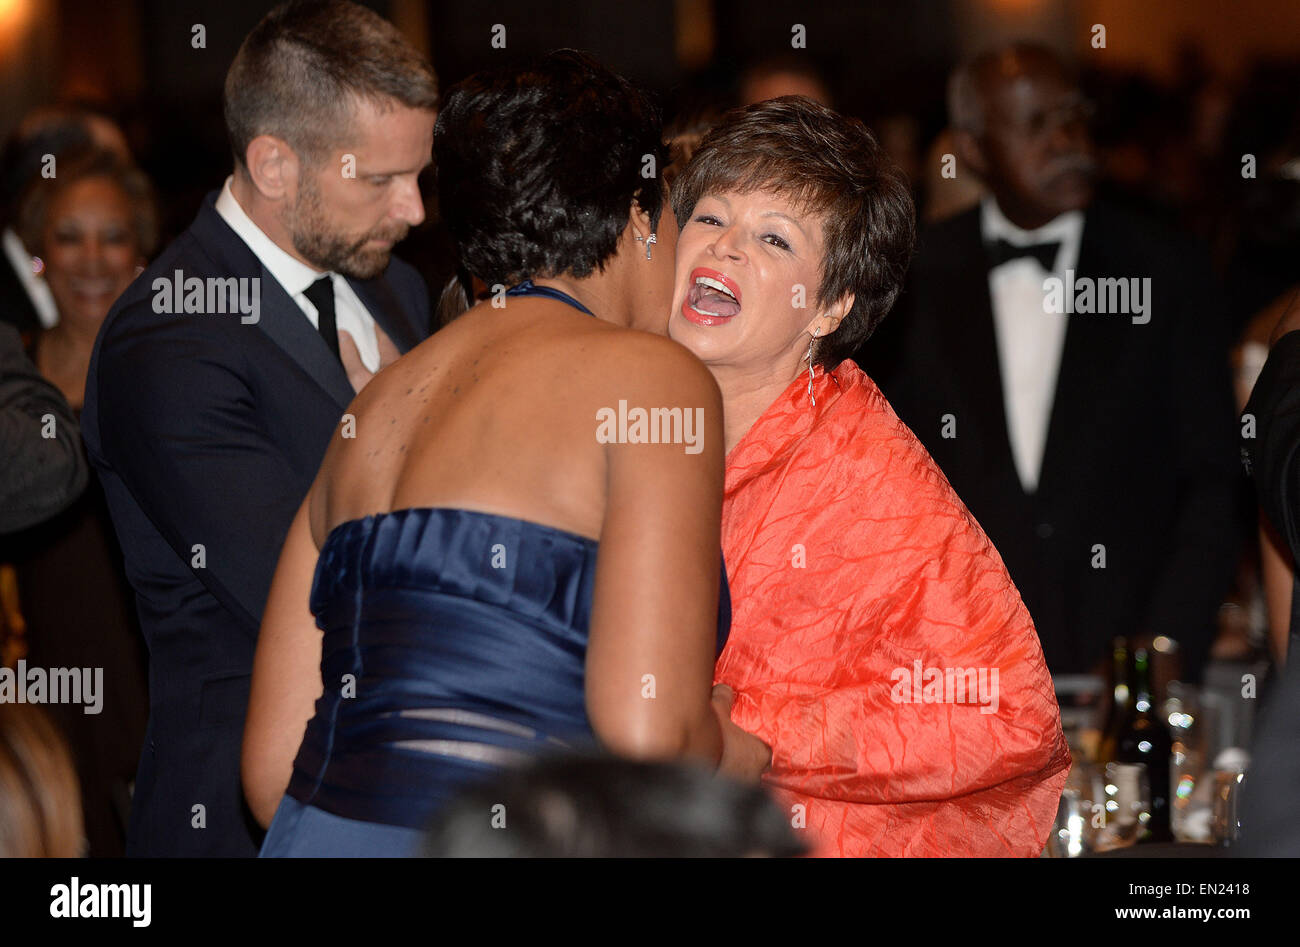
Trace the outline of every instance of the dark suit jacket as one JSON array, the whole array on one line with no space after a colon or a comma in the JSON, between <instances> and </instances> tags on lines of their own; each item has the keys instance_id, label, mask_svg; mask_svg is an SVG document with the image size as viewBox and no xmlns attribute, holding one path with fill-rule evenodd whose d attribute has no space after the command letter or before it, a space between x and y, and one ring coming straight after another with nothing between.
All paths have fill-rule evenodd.
<instances>
[{"instance_id":1,"label":"dark suit jacket","mask_svg":"<svg viewBox=\"0 0 1300 947\"><path fill-rule=\"evenodd\" d=\"M1238 463L1227 357L1226 316L1209 276L1208 261L1191 243L1117 207L1098 202L1087 210L1075 277L1151 277L1150 322L1135 325L1129 315L1073 313L1069 319L1038 489L1028 496L1021 486L1010 450L978 207L935 226L923 235L901 304L859 354L899 414L921 439L1002 555L1036 623L1049 669L1055 674L1084 672L1095 666L1115 634L1165 634L1181 642L1191 677L1198 677L1238 552ZM956 438L943 438L943 416L955 417ZM1105 568L1094 568L1094 546L1104 546Z\"/></svg>"},{"instance_id":2,"label":"dark suit jacket","mask_svg":"<svg viewBox=\"0 0 1300 947\"><path fill-rule=\"evenodd\" d=\"M116 302L100 332L90 366L82 422L88 452L103 481L150 654L150 722L136 782L127 854L254 856L260 834L244 806L239 776L240 750L256 637L281 545L344 410L355 395L343 368L293 300L216 212L212 194L193 223ZM409 266L395 260L380 279L351 286L403 353L429 334L428 296L421 280ZM235 314L159 314L153 308L155 278L259 277L260 321L248 325Z\"/></svg>"}]
</instances>

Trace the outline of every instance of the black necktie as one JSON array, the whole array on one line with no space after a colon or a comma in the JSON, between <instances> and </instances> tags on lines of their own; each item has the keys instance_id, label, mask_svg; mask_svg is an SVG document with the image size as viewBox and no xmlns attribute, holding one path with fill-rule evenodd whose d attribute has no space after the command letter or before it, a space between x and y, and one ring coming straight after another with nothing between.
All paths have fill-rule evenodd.
<instances>
[{"instance_id":1,"label":"black necktie","mask_svg":"<svg viewBox=\"0 0 1300 947\"><path fill-rule=\"evenodd\" d=\"M333 285L331 276L327 275L322 277L305 290L304 294L315 307L318 314L317 328L334 356L341 361L337 328Z\"/></svg>"},{"instance_id":2,"label":"black necktie","mask_svg":"<svg viewBox=\"0 0 1300 947\"><path fill-rule=\"evenodd\" d=\"M1038 260L1045 271L1051 272L1060 247L1060 242L1036 244L1025 246L1016 246L1003 239L998 239L985 245L988 256L990 269L1012 260L1027 257L1032 257Z\"/></svg>"}]
</instances>

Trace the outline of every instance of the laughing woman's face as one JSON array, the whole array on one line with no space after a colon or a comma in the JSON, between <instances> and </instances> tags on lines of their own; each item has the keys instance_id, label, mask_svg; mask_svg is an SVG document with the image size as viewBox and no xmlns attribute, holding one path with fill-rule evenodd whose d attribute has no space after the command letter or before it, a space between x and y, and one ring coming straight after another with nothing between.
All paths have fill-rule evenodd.
<instances>
[{"instance_id":1,"label":"laughing woman's face","mask_svg":"<svg viewBox=\"0 0 1300 947\"><path fill-rule=\"evenodd\" d=\"M825 334L816 306L824 250L822 217L800 209L774 192L756 191L748 193L728 192L701 197L681 230L677 243L675 289L668 329L670 337L687 347L712 368L725 367L761 377L775 373L796 377L812 331L818 327Z\"/></svg>"}]
</instances>

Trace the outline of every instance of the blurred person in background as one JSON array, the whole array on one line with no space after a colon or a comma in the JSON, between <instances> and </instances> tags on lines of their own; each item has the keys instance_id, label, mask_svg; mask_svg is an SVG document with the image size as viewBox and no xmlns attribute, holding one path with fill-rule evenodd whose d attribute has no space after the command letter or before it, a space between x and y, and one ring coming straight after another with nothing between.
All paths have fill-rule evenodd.
<instances>
[{"instance_id":1,"label":"blurred person in background","mask_svg":"<svg viewBox=\"0 0 1300 947\"><path fill-rule=\"evenodd\" d=\"M850 356L884 318L903 283L914 234L914 211L907 183L866 126L803 97L770 100L731 113L705 138L671 193L681 229L669 336L694 352L712 372L722 393L727 453L722 525L723 549L734 598L733 632L715 670L715 679L735 692L731 721L771 746L772 760L764 779L792 818L801 819L819 856L1038 856L1048 835L1070 761L1051 684L1032 622L995 550L923 448ZM975 693L982 673L986 703Z\"/></svg>"},{"instance_id":2,"label":"blurred person in background","mask_svg":"<svg viewBox=\"0 0 1300 947\"><path fill-rule=\"evenodd\" d=\"M9 322L24 332L53 326L58 320L57 305L46 283L39 278L39 254L25 244L17 228L18 202L32 180L55 175L59 157L68 152L97 147L115 154L124 162L130 163L130 153L121 130L108 118L91 110L68 106L51 106L37 109L25 116L8 140L0 157L0 229L3 255L0 259L0 321Z\"/></svg>"},{"instance_id":3,"label":"blurred person in background","mask_svg":"<svg viewBox=\"0 0 1300 947\"><path fill-rule=\"evenodd\" d=\"M77 774L64 739L41 707L26 704L0 703L0 858L76 858L86 854Z\"/></svg>"},{"instance_id":4,"label":"blurred person in background","mask_svg":"<svg viewBox=\"0 0 1300 947\"><path fill-rule=\"evenodd\" d=\"M1267 628L1268 649L1275 664L1279 666L1285 662L1292 627L1300 627L1293 617L1293 605L1300 604L1300 596L1295 595L1295 569L1291 548L1281 532L1285 522L1274 524L1261 503L1257 508L1258 530L1258 585L1263 595ZM1267 362L1273 336L1300 292L1300 286L1285 293L1251 319L1233 352L1234 386L1238 411L1244 416L1249 413L1248 403ZM1256 494L1256 484L1251 481L1251 494Z\"/></svg>"},{"instance_id":5,"label":"blurred person in background","mask_svg":"<svg viewBox=\"0 0 1300 947\"><path fill-rule=\"evenodd\" d=\"M0 551L5 543L3 535L28 528L60 512L82 494L89 479L77 418L58 389L43 378L26 354L20 334L12 325L0 323L0 458L5 459L0 469ZM25 623L18 607L17 582L12 565L0 560L0 667L13 667L27 652Z\"/></svg>"},{"instance_id":6,"label":"blurred person in background","mask_svg":"<svg viewBox=\"0 0 1300 947\"><path fill-rule=\"evenodd\" d=\"M787 818L762 789L723 778L702 766L592 756L545 758L468 789L446 806L426 835L424 854L429 857L579 858L684 858L795 857L807 852Z\"/></svg>"},{"instance_id":7,"label":"blurred person in background","mask_svg":"<svg viewBox=\"0 0 1300 947\"><path fill-rule=\"evenodd\" d=\"M0 542L0 553L15 569L18 613L25 624L29 663L42 667L103 667L102 712L87 715L81 705L54 705L49 711L69 740L81 779L87 835L92 857L123 855L131 784L143 739L147 709L146 660L131 591L99 478L92 475L88 489L63 513ZM61 155L56 177L32 179L20 203L17 223L25 245L46 262L42 276L58 307L58 320L52 328L32 331L26 350L44 378L58 387L79 418L83 402L85 382L95 338L112 304L142 269L156 242L157 214L150 184L139 170L124 164L117 153L93 148Z\"/></svg>"},{"instance_id":8,"label":"blurred person in background","mask_svg":"<svg viewBox=\"0 0 1300 947\"><path fill-rule=\"evenodd\" d=\"M949 82L949 109L959 176L977 174L990 192L978 205L925 231L898 311L861 355L866 366L993 540L1033 616L1052 674L1086 673L1097 667L1115 635L1148 640L1163 635L1180 643L1186 680L1200 677L1238 552L1237 471L1225 310L1211 274L1208 255L1192 241L1112 204L1092 199L1095 162L1087 126L1088 104L1056 54L1032 44L1014 44L963 63ZM1106 295L1106 280L1124 282L1122 297L1112 286L1110 305L1123 311L1068 311L1085 283L1098 304ZM1057 304L1048 296L1055 276Z\"/></svg>"},{"instance_id":9,"label":"blurred person in background","mask_svg":"<svg viewBox=\"0 0 1300 947\"><path fill-rule=\"evenodd\" d=\"M828 107L834 104L830 84L823 72L814 64L810 54L791 51L763 59L746 68L739 77L738 90L739 104L743 106L785 96L803 96Z\"/></svg>"},{"instance_id":10,"label":"blurred person in background","mask_svg":"<svg viewBox=\"0 0 1300 947\"><path fill-rule=\"evenodd\" d=\"M669 164L662 175L666 185L670 188L687 164L704 137L721 119L728 109L724 101L716 96L700 95L678 105L673 114L673 118L665 124L664 135L669 147Z\"/></svg>"},{"instance_id":11,"label":"blurred person in background","mask_svg":"<svg viewBox=\"0 0 1300 947\"><path fill-rule=\"evenodd\" d=\"M1271 348L1244 411L1255 420L1255 435L1241 440L1244 461L1255 483L1260 509L1293 563L1300 552L1300 408L1300 293L1293 293L1270 337ZM1300 856L1300 819L1296 815L1295 790L1300 781L1300 667L1296 647L1300 624L1292 620L1283 654L1286 660L1258 723L1251 755L1251 769L1244 785L1241 811L1242 841L1236 853L1247 856Z\"/></svg>"},{"instance_id":12,"label":"blurred person in background","mask_svg":"<svg viewBox=\"0 0 1300 947\"><path fill-rule=\"evenodd\" d=\"M26 353L21 336L13 326L0 324L0 456L5 460L0 472L0 535L27 528L60 512L85 490L88 477L76 416L59 390L43 378Z\"/></svg>"}]
</instances>

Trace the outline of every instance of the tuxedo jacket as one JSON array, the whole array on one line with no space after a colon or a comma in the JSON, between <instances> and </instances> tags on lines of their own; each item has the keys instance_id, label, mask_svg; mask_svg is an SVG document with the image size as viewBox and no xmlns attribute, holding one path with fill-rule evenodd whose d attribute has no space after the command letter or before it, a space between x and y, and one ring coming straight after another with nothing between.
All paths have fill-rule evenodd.
<instances>
[{"instance_id":1,"label":"tuxedo jacket","mask_svg":"<svg viewBox=\"0 0 1300 947\"><path fill-rule=\"evenodd\" d=\"M1122 208L1098 202L1087 209L1075 278L1150 278L1149 323L1135 324L1132 315L1073 312L1068 321L1038 487L1032 494L1022 489L1010 448L979 208L940 222L923 234L900 304L858 354L900 415L920 438L1001 554L1037 626L1049 669L1055 674L1081 673L1097 667L1114 635L1169 635L1181 644L1188 677L1198 678L1239 550L1240 473L1228 361L1227 313L1210 275L1207 257L1194 243Z\"/></svg>"},{"instance_id":2,"label":"tuxedo jacket","mask_svg":"<svg viewBox=\"0 0 1300 947\"><path fill-rule=\"evenodd\" d=\"M255 644L268 591L288 527L315 476L332 434L354 393L343 368L300 308L214 209L215 192L207 197L195 221L117 300L100 331L90 364L82 423L89 456L102 479L150 654L150 717L135 787L126 853L139 856L255 856L261 834L244 804L240 779L240 752ZM421 277L396 258L378 279L349 283L400 352L408 351L429 333L428 297ZM239 314L155 312L155 279L175 280L178 269L185 278L259 278L261 311L255 324Z\"/></svg>"}]
</instances>

